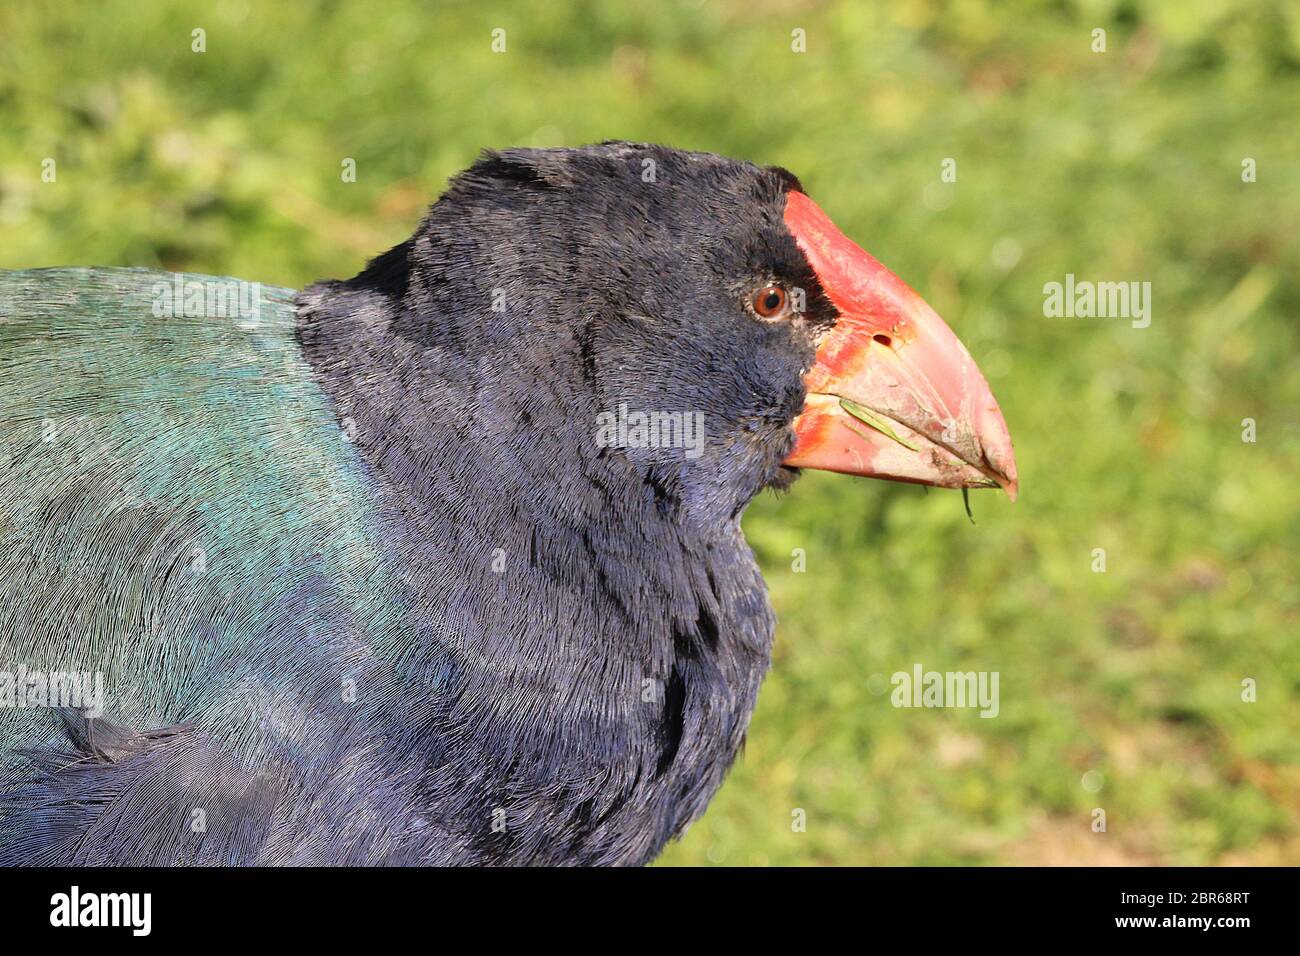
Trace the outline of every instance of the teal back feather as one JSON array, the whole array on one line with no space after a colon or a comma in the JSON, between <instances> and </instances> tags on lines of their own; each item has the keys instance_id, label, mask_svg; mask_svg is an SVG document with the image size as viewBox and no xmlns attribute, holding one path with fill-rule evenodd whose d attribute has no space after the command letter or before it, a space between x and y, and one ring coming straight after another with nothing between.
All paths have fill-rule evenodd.
<instances>
[{"instance_id":1,"label":"teal back feather","mask_svg":"<svg viewBox=\"0 0 1300 956\"><path fill-rule=\"evenodd\" d=\"M353 447L303 363L295 337L291 289L233 285L236 280L129 269L47 269L0 273L0 670L102 672L109 715L126 725L145 729L196 720L231 733L250 720L289 747L310 730L300 718L279 719L277 708L311 712L315 695L334 695L367 658L395 647L397 607L376 546L373 501ZM41 710L2 707L0 711L0 760L13 761L10 745L58 738L57 722ZM297 659L301 686L263 688L255 649ZM186 293L224 288L244 291L244 306L216 316ZM301 640L317 631L319 643Z\"/></svg>"}]
</instances>

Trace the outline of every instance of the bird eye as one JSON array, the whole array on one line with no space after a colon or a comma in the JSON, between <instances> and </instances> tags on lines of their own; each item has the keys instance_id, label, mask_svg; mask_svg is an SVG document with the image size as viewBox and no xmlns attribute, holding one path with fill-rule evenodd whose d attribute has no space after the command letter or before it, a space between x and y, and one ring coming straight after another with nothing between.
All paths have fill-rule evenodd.
<instances>
[{"instance_id":1,"label":"bird eye","mask_svg":"<svg viewBox=\"0 0 1300 956\"><path fill-rule=\"evenodd\" d=\"M764 318L774 318L780 315L785 309L787 302L787 294L784 288L778 285L769 285L756 292L752 300L752 306L756 314Z\"/></svg>"}]
</instances>

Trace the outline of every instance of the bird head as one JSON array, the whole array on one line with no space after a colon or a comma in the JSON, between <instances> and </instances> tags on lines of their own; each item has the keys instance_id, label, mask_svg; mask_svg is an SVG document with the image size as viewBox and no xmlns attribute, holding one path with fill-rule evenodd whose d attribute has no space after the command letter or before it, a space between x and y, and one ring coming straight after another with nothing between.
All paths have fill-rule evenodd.
<instances>
[{"instance_id":1,"label":"bird head","mask_svg":"<svg viewBox=\"0 0 1300 956\"><path fill-rule=\"evenodd\" d=\"M499 377L580 379L584 395L568 398L567 422L529 415L539 427L578 429L605 455L629 461L662 498L704 518L734 517L760 488L786 486L803 467L952 488L1002 487L1014 499L1018 482L1010 436L989 386L962 342L916 292L839 230L787 170L650 145L607 143L578 149L513 149L490 153L452 183L409 244L403 260L422 277L407 296L408 337L459 349ZM535 382L526 381L523 400L537 401ZM466 309L467 286L485 307ZM382 259L369 272L384 273Z\"/></svg>"}]
</instances>

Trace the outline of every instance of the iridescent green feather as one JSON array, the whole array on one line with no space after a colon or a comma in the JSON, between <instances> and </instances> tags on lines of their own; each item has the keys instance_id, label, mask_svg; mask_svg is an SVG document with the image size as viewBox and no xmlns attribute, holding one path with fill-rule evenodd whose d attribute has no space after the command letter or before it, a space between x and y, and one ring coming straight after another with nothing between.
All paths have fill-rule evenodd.
<instances>
[{"instance_id":1,"label":"iridescent green feather","mask_svg":"<svg viewBox=\"0 0 1300 956\"><path fill-rule=\"evenodd\" d=\"M265 727L268 699L309 704L322 682L341 681L370 655L395 652L399 608L386 587L371 495L353 448L299 354L290 290L213 277L124 269L50 269L0 273L0 671L102 671L108 717L140 729L196 720L238 734L246 703ZM15 747L58 737L48 711L3 707L0 712L0 776ZM301 687L261 688L257 655L294 656ZM248 309L189 308L175 290L238 288ZM310 733L310 721L285 720L284 738Z\"/></svg>"}]
</instances>

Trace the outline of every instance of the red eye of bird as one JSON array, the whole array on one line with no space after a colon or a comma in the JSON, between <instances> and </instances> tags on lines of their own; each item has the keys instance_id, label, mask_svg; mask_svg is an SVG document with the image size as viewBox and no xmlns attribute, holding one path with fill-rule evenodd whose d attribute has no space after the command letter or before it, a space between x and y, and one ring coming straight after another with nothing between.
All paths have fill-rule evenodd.
<instances>
[{"instance_id":1,"label":"red eye of bird","mask_svg":"<svg viewBox=\"0 0 1300 956\"><path fill-rule=\"evenodd\" d=\"M784 311L787 301L787 292L779 285L769 285L759 290L752 299L752 305L755 312L760 316L766 318L773 318L779 315Z\"/></svg>"}]
</instances>

